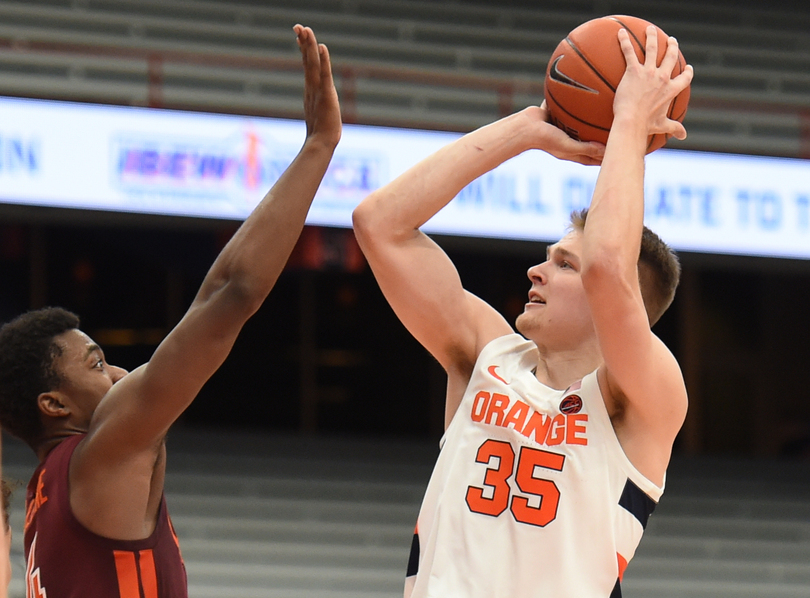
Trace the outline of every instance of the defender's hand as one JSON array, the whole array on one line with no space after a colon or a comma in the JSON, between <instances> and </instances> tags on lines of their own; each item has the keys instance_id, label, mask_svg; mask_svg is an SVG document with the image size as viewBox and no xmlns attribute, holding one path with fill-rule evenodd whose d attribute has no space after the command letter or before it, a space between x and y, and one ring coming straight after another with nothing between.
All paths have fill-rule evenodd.
<instances>
[{"instance_id":1,"label":"defender's hand","mask_svg":"<svg viewBox=\"0 0 810 598\"><path fill-rule=\"evenodd\" d=\"M318 140L328 147L335 148L341 136L342 126L339 102L332 75L330 56L326 46L318 43L311 28L298 24L293 27L300 50L301 50L305 74L304 109L307 132L307 140Z\"/></svg>"}]
</instances>

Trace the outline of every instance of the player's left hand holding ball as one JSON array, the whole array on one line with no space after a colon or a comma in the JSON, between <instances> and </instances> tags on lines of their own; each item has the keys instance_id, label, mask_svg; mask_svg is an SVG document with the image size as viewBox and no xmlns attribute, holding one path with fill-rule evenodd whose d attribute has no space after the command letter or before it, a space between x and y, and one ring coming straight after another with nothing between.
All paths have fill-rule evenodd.
<instances>
[{"instance_id":1,"label":"player's left hand holding ball","mask_svg":"<svg viewBox=\"0 0 810 598\"><path fill-rule=\"evenodd\" d=\"M658 51L658 37L654 26L647 27L646 57L643 63L639 61L631 43L628 33L625 29L620 29L618 33L619 42L627 64L627 68L616 91L613 107L615 120L630 119L645 127L646 134L666 134L681 140L686 138L686 130L682 123L667 117L667 111L673 99L684 89L690 85L693 75L692 65L687 65L681 73L672 79L671 75L678 59L678 42L673 36L667 39L667 50L660 66L656 66L655 61Z\"/></svg>"}]
</instances>

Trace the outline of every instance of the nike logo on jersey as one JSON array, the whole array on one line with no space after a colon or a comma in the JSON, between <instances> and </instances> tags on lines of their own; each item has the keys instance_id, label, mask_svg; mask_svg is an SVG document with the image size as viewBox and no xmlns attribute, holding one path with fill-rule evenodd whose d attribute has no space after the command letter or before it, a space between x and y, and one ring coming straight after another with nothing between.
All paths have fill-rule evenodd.
<instances>
[{"instance_id":1,"label":"nike logo on jersey","mask_svg":"<svg viewBox=\"0 0 810 598\"><path fill-rule=\"evenodd\" d=\"M488 373L494 377L494 378L507 385L510 384L500 376L498 375L497 371L496 371L499 366L495 365L490 365L487 369Z\"/></svg>"},{"instance_id":2,"label":"nike logo on jersey","mask_svg":"<svg viewBox=\"0 0 810 598\"><path fill-rule=\"evenodd\" d=\"M560 71L558 65L560 61L564 58L564 55L560 55L552 63L549 70L549 76L552 80L561 84L569 86L591 93L598 94L598 91L586 86L583 84L571 78Z\"/></svg>"}]
</instances>

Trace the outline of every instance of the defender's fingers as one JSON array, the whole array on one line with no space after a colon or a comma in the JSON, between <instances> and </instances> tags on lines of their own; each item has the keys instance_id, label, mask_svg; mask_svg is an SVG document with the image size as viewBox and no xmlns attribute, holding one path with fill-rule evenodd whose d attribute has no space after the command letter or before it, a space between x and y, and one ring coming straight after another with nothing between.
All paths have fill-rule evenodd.
<instances>
[{"instance_id":1,"label":"defender's fingers","mask_svg":"<svg viewBox=\"0 0 810 598\"><path fill-rule=\"evenodd\" d=\"M312 52L314 48L317 54L317 41L311 28L297 25L293 28L296 34L296 38L300 51L305 55Z\"/></svg>"},{"instance_id":2,"label":"defender's fingers","mask_svg":"<svg viewBox=\"0 0 810 598\"><path fill-rule=\"evenodd\" d=\"M308 36L308 32L307 32L305 27L300 24L296 24L293 28L296 36L296 41L300 50L303 52L306 45L306 41Z\"/></svg>"},{"instance_id":3,"label":"defender's fingers","mask_svg":"<svg viewBox=\"0 0 810 598\"><path fill-rule=\"evenodd\" d=\"M329 85L333 85L333 76L331 66L331 60L328 48L325 44L319 44L318 48L320 60L320 74L322 83Z\"/></svg>"},{"instance_id":4,"label":"defender's fingers","mask_svg":"<svg viewBox=\"0 0 810 598\"><path fill-rule=\"evenodd\" d=\"M320 79L321 65L318 43L312 30L308 27L296 26L301 28L296 30L297 34L297 39L302 55L305 73L305 84L309 86L314 86L318 85Z\"/></svg>"}]
</instances>

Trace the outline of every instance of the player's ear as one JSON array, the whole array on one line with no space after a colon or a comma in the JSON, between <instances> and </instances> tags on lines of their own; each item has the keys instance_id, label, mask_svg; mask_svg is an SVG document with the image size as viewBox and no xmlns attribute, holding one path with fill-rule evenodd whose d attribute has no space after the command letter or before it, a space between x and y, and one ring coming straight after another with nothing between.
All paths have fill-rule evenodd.
<instances>
[{"instance_id":1,"label":"player's ear","mask_svg":"<svg viewBox=\"0 0 810 598\"><path fill-rule=\"evenodd\" d=\"M57 391L50 391L39 394L37 398L37 404L40 412L49 417L65 417L70 415L70 410L61 392Z\"/></svg>"}]
</instances>

